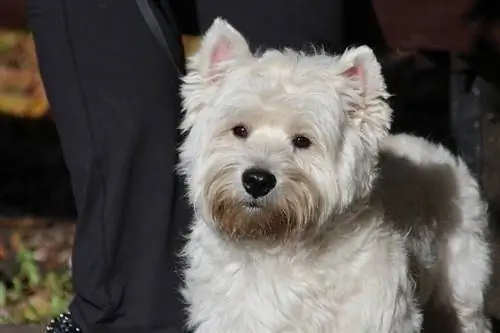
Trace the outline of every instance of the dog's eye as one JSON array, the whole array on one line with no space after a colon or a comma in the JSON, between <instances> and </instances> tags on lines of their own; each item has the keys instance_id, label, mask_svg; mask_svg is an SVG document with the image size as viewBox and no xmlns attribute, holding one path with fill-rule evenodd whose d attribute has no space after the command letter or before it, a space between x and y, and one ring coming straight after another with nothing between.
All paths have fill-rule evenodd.
<instances>
[{"instance_id":1,"label":"dog's eye","mask_svg":"<svg viewBox=\"0 0 500 333\"><path fill-rule=\"evenodd\" d=\"M294 146L295 147L301 149L306 149L310 147L312 143L310 139L305 136L301 135L297 135L292 139L292 143Z\"/></svg>"},{"instance_id":2,"label":"dog's eye","mask_svg":"<svg viewBox=\"0 0 500 333\"><path fill-rule=\"evenodd\" d=\"M244 138L248 137L248 132L246 127L242 125L238 125L232 128L232 130L233 134L237 137L240 138Z\"/></svg>"}]
</instances>

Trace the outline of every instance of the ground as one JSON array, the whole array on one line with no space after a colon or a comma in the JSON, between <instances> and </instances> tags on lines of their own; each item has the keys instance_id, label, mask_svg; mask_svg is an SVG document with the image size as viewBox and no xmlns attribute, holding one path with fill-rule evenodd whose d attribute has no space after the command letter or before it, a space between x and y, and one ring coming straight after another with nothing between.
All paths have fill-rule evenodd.
<instances>
[{"instance_id":1,"label":"ground","mask_svg":"<svg viewBox=\"0 0 500 333\"><path fill-rule=\"evenodd\" d=\"M24 326L12 325L5 325L4 327L0 326L0 333L39 333L43 332L43 326L41 325Z\"/></svg>"}]
</instances>

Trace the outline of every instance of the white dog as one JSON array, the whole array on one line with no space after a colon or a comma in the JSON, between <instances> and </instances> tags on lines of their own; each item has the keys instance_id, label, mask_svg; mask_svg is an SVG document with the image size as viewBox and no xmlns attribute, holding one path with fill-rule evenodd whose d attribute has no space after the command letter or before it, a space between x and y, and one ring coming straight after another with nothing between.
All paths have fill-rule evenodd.
<instances>
[{"instance_id":1,"label":"white dog","mask_svg":"<svg viewBox=\"0 0 500 333\"><path fill-rule=\"evenodd\" d=\"M477 184L462 161L442 147L408 135L388 136L392 112L386 101L388 96L379 64L369 47L353 48L338 56L269 50L260 55L252 54L244 37L222 19L217 19L203 38L200 49L191 59L182 89L185 112L181 128L188 134L180 149L180 169L186 177L195 216L183 255L186 261L184 296L189 305L189 325L197 333L405 333L421 331L423 307L432 301L436 308L454 312L460 332L488 333L491 325L483 313L483 293L490 275L490 249L487 239L486 205L481 199Z\"/></svg>"}]
</instances>

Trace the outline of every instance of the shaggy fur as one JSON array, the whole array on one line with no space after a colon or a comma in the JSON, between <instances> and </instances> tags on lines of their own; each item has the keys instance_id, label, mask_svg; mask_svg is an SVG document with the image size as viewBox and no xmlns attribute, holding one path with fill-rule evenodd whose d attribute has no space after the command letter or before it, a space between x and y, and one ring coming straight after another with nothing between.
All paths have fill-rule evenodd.
<instances>
[{"instance_id":1,"label":"shaggy fur","mask_svg":"<svg viewBox=\"0 0 500 333\"><path fill-rule=\"evenodd\" d=\"M180 170L186 178L195 217L183 255L186 261L184 295L189 307L189 326L197 333L359 333L408 333L421 331L423 307L431 304L452 313L457 319L459 332L489 333L490 324L483 314L483 293L490 274L490 250L487 240L486 206L480 196L477 184L461 160L442 147L409 135L388 136L392 112L386 101L388 95L378 62L369 47L351 48L338 57L320 53L309 55L287 50L269 50L259 55L252 55L244 38L224 20L217 19L204 37L200 49L191 59L182 89L185 112L181 128L187 135L180 149ZM275 175L276 185L266 196L253 198L242 185L242 173L256 166ZM293 143L298 136L312 143L304 147ZM235 127L244 128L244 135L236 135Z\"/></svg>"}]
</instances>

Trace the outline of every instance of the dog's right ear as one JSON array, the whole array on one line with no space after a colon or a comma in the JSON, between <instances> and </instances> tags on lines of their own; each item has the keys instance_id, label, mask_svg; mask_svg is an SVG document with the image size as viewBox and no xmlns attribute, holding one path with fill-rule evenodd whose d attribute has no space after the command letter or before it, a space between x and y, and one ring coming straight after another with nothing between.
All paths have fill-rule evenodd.
<instances>
[{"instance_id":1,"label":"dog's right ear","mask_svg":"<svg viewBox=\"0 0 500 333\"><path fill-rule=\"evenodd\" d=\"M247 42L243 36L232 26L225 20L221 18L216 18L203 37L201 43L198 53L190 59L189 70L194 71L198 71L200 76L207 80L213 82L225 75L235 63L251 59L252 55Z\"/></svg>"},{"instance_id":2,"label":"dog's right ear","mask_svg":"<svg viewBox=\"0 0 500 333\"><path fill-rule=\"evenodd\" d=\"M224 19L216 18L203 37L199 50L188 60L187 69L187 74L184 78L181 90L185 115L180 127L182 131L189 130L204 103L217 88L226 75L237 65L253 59L248 43L242 35Z\"/></svg>"}]
</instances>

